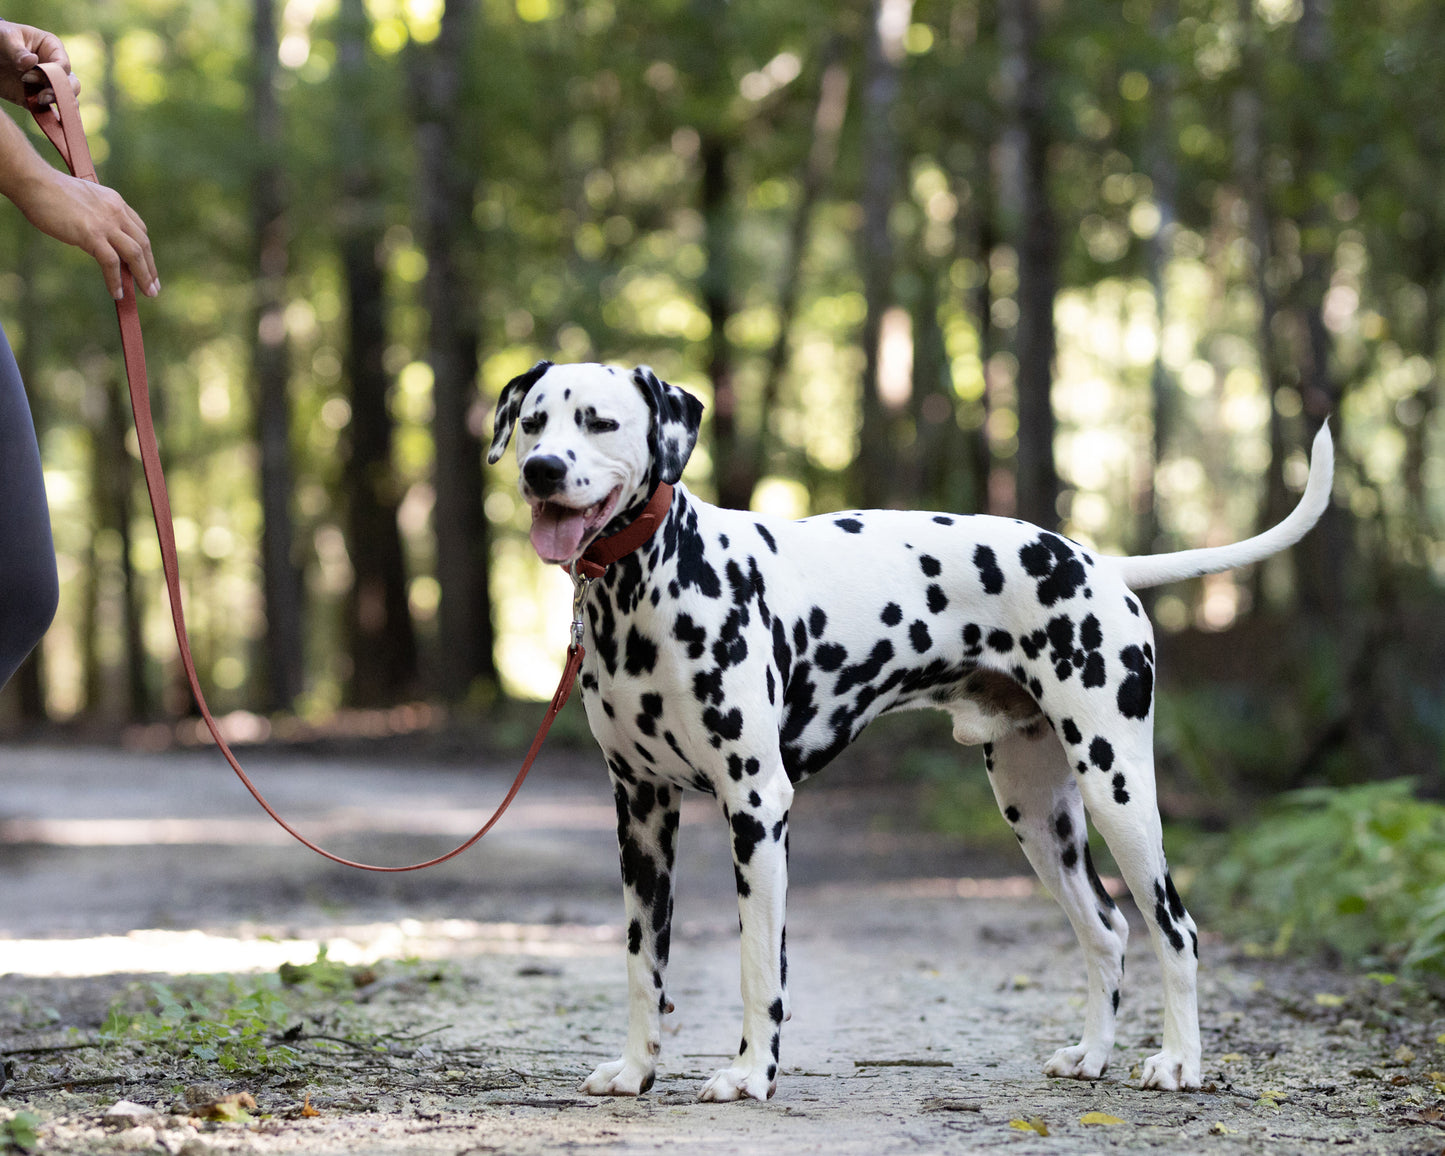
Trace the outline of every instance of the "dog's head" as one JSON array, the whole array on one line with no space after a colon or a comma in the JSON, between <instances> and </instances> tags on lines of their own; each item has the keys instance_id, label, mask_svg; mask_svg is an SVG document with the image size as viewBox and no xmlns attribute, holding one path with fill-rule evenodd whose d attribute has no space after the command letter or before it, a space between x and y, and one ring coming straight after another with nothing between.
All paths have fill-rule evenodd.
<instances>
[{"instance_id":1,"label":"dog's head","mask_svg":"<svg viewBox=\"0 0 1445 1156\"><path fill-rule=\"evenodd\" d=\"M533 511L532 543L543 561L566 564L577 558L613 521L636 513L660 482L677 482L698 436L702 404L690 394L659 380L647 366L628 371L595 364L556 365L544 360L506 385L499 399L488 463L499 461L516 429L521 492Z\"/></svg>"}]
</instances>

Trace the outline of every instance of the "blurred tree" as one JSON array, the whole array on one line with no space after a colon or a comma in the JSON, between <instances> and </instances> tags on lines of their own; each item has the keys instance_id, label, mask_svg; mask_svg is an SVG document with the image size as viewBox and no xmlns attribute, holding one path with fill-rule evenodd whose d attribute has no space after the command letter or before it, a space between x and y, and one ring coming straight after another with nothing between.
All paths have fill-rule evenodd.
<instances>
[{"instance_id":1,"label":"blurred tree","mask_svg":"<svg viewBox=\"0 0 1445 1156\"><path fill-rule=\"evenodd\" d=\"M902 480L895 468L900 438L899 407L906 403L906 390L911 389L911 366L898 370L904 379L895 384L896 395L884 397L885 342L891 342L900 355L905 344L911 352L911 334L904 331L903 313L892 313L893 327L885 333L885 320L894 301L895 252L889 224L903 179L897 107L901 90L900 68L906 57L905 40L914 0L872 0L867 28L861 94L861 149L863 166L860 195L862 215L858 259L866 304L861 337L864 365L861 384L859 442L853 477L857 504L866 507L891 506L903 498L898 483Z\"/></svg>"},{"instance_id":2,"label":"blurred tree","mask_svg":"<svg viewBox=\"0 0 1445 1156\"><path fill-rule=\"evenodd\" d=\"M336 28L338 102L336 143L341 166L342 196L339 243L346 291L347 319L345 374L350 386L350 414L343 479L347 509L347 546L353 577L345 608L350 669L346 689L348 702L364 707L390 703L415 689L418 650L410 616L405 566L397 517L400 495L392 460L392 419L387 405L391 379L386 367L388 332L384 273L381 258L384 224L381 179L376 167L382 155L368 114L376 83L369 68L367 42L370 26L363 0L342 0Z\"/></svg>"},{"instance_id":3,"label":"blurred tree","mask_svg":"<svg viewBox=\"0 0 1445 1156\"><path fill-rule=\"evenodd\" d=\"M1017 207L1010 215L1018 262L1018 320L1014 332L1018 434L1015 470L1015 512L1018 517L1050 528L1058 523L1059 484L1054 462L1055 422L1052 403L1056 341L1053 312L1060 276L1059 228L1050 188L1048 107L1054 83L1042 49L1044 15L1038 0L1020 0L1000 6L999 32L1004 52L1004 102L1011 124L1003 139L1013 183L1006 193L1005 204Z\"/></svg>"},{"instance_id":4,"label":"blurred tree","mask_svg":"<svg viewBox=\"0 0 1445 1156\"><path fill-rule=\"evenodd\" d=\"M260 457L261 555L266 627L263 635L265 660L262 700L268 710L292 710L304 687L304 638L301 573L294 560L294 534L291 504L296 487L291 460L290 366L286 332L286 281L289 259L283 125L276 93L277 43L273 0L254 0L252 23L251 108L255 144L251 181L254 298L251 351L256 437Z\"/></svg>"},{"instance_id":5,"label":"blurred tree","mask_svg":"<svg viewBox=\"0 0 1445 1156\"><path fill-rule=\"evenodd\" d=\"M416 216L427 267L423 295L429 321L427 356L433 375L433 413L436 575L439 584L437 685L446 701L461 701L477 681L496 683L489 575L490 530L483 512L482 444L479 433L477 289L471 271L473 188L478 178L461 145L474 130L465 77L475 36L476 6L473 0L454 0L446 5L436 41L416 53L417 167Z\"/></svg>"}]
</instances>

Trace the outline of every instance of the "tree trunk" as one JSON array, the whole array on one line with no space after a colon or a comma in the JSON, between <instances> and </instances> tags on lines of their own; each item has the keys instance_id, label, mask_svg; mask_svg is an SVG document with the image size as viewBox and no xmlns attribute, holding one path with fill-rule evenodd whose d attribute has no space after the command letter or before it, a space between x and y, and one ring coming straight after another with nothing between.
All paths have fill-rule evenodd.
<instances>
[{"instance_id":1,"label":"tree trunk","mask_svg":"<svg viewBox=\"0 0 1445 1156\"><path fill-rule=\"evenodd\" d=\"M1153 201L1159 213L1158 229L1147 245L1148 276L1155 303L1158 345L1151 370L1152 433L1149 457L1142 470L1138 488L1138 543L1135 553L1152 553L1165 549L1154 480L1167 449L1173 416L1173 401L1177 387L1166 366L1164 356L1164 333L1168 320L1165 278L1177 223L1179 174L1172 149L1171 108L1177 88L1172 64L1162 63L1150 70L1150 119L1144 149L1144 168L1153 185ZM1169 0L1154 13L1151 32L1161 61L1165 59L1165 44L1177 17L1173 0ZM1151 604L1150 594L1145 594L1146 606Z\"/></svg>"},{"instance_id":2,"label":"tree trunk","mask_svg":"<svg viewBox=\"0 0 1445 1156\"><path fill-rule=\"evenodd\" d=\"M252 114L256 147L252 184L253 271L256 285L251 348L256 433L260 456L260 496L262 512L261 558L266 629L264 640L264 683L261 699L267 710L292 710L304 686L304 648L303 595L301 572L293 557L293 524L290 505L295 486L290 450L289 360L285 325L286 279L289 261L283 160L284 134L275 89L277 43L273 0L255 0L252 30Z\"/></svg>"},{"instance_id":3,"label":"tree trunk","mask_svg":"<svg viewBox=\"0 0 1445 1156\"><path fill-rule=\"evenodd\" d=\"M482 447L477 429L479 343L476 304L479 294L467 271L475 174L457 158L464 132L462 96L467 56L475 20L476 0L452 0L446 6L437 40L423 53L416 136L418 167L417 211L420 237L427 259L424 299L429 316L428 359L433 371L433 411L436 572L439 585L437 677L439 693L450 702L463 701L475 682L496 683L489 581L490 530L483 511Z\"/></svg>"},{"instance_id":4,"label":"tree trunk","mask_svg":"<svg viewBox=\"0 0 1445 1156\"><path fill-rule=\"evenodd\" d=\"M863 162L861 262L866 308L862 339L865 362L861 394L860 448L855 462L853 489L863 507L889 506L895 501L894 474L896 466L896 415L889 410L879 390L883 317L891 302L895 258L888 224L901 179L897 134L893 121L901 89L900 65L904 57L903 37L911 16L912 0L873 0L866 43L862 112Z\"/></svg>"},{"instance_id":5,"label":"tree trunk","mask_svg":"<svg viewBox=\"0 0 1445 1156\"><path fill-rule=\"evenodd\" d=\"M1059 277L1060 245L1058 227L1048 191L1048 149L1050 143L1045 114L1050 80L1038 51L1041 34L1037 0L1019 0L1000 11L1000 29L1013 74L1011 113L1014 119L1020 171L1018 223L1018 323L1016 329L1018 444L1016 460L1016 516L1049 528L1057 523L1059 488L1053 453L1055 423L1050 400L1056 343L1053 312Z\"/></svg>"},{"instance_id":6,"label":"tree trunk","mask_svg":"<svg viewBox=\"0 0 1445 1156\"><path fill-rule=\"evenodd\" d=\"M803 261L813 212L834 169L840 135L846 113L850 73L838 59L843 47L842 38L834 38L825 50L818 103L814 118L812 143L802 177L799 203L791 224L777 306L778 331L768 355L757 432L751 447L751 460L747 482L750 497L767 470L772 448L771 421L791 353L791 334L801 290Z\"/></svg>"},{"instance_id":7,"label":"tree trunk","mask_svg":"<svg viewBox=\"0 0 1445 1156\"><path fill-rule=\"evenodd\" d=\"M710 323L706 369L714 390L712 421L713 462L718 504L725 508L745 509L751 495L747 466L749 459L741 440L733 353L726 329L735 309L733 294L733 257L734 227L731 184L728 171L730 144L718 126L703 129L699 145L700 177L700 209L704 224L707 264L701 278L702 303Z\"/></svg>"},{"instance_id":8,"label":"tree trunk","mask_svg":"<svg viewBox=\"0 0 1445 1156\"><path fill-rule=\"evenodd\" d=\"M1314 426L1339 413L1344 387L1331 368L1332 341L1324 321L1323 310L1330 282L1334 251L1311 243L1310 237L1327 233L1327 206L1315 202L1300 225L1303 239L1302 274L1297 290L1307 338L1301 380L1301 396L1305 414ZM1331 626L1343 625L1347 584L1354 571L1354 528L1347 508L1331 502L1314 531L1295 548L1297 581L1302 606L1310 615ZM1301 17L1295 29L1297 59L1302 74L1311 77L1327 76L1333 65L1328 20L1329 0L1303 0ZM1305 180L1327 162L1319 121L1312 107L1301 119L1300 173Z\"/></svg>"},{"instance_id":9,"label":"tree trunk","mask_svg":"<svg viewBox=\"0 0 1445 1156\"><path fill-rule=\"evenodd\" d=\"M389 382L384 363L386 328L384 278L378 253L383 230L376 175L369 160L378 149L364 117L369 80L366 68L367 18L362 0L343 0L337 35L340 106L337 138L343 163L343 223L340 247L346 287L349 331L343 366L351 387L351 416L343 475L347 498L347 543L354 575L344 613L351 668L345 699L354 706L374 706L393 702L414 688L417 655L408 602L404 559L397 520L398 485L391 462L392 424L387 404Z\"/></svg>"}]
</instances>

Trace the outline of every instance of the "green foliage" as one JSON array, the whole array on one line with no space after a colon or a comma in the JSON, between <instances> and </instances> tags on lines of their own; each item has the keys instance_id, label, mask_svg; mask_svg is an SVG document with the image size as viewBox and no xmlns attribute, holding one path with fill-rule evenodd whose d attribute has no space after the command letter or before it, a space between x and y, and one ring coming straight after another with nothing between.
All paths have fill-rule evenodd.
<instances>
[{"instance_id":1,"label":"green foliage","mask_svg":"<svg viewBox=\"0 0 1445 1156\"><path fill-rule=\"evenodd\" d=\"M32 1152L39 1146L38 1128L41 1122L40 1118L33 1113L21 1111L0 1122L0 1150L9 1151Z\"/></svg>"},{"instance_id":2,"label":"green foliage","mask_svg":"<svg viewBox=\"0 0 1445 1156\"><path fill-rule=\"evenodd\" d=\"M288 1002L276 990L274 977L245 981L231 976L205 982L197 991L188 994L160 981L150 982L146 1009L138 1013L127 1011L118 1004L112 1006L101 1029L101 1038L107 1042L132 1041L159 1047L177 1057L197 1059L229 1073L291 1066L299 1058L296 1049L277 1040L294 1014Z\"/></svg>"},{"instance_id":3,"label":"green foliage","mask_svg":"<svg viewBox=\"0 0 1445 1156\"><path fill-rule=\"evenodd\" d=\"M1288 793L1272 811L1229 835L1224 852L1202 869L1189 894L1211 923L1229 933L1262 936L1269 951L1321 950L1353 965L1385 964L1403 969L1445 973L1445 805L1415 799L1411 779L1344 788L1318 788Z\"/></svg>"},{"instance_id":4,"label":"green foliage","mask_svg":"<svg viewBox=\"0 0 1445 1156\"><path fill-rule=\"evenodd\" d=\"M321 992L337 995L350 992L375 978L375 969L341 964L329 958L327 946L323 943L319 947L316 961L306 964L283 963L277 971L282 985L293 988L309 986Z\"/></svg>"}]
</instances>

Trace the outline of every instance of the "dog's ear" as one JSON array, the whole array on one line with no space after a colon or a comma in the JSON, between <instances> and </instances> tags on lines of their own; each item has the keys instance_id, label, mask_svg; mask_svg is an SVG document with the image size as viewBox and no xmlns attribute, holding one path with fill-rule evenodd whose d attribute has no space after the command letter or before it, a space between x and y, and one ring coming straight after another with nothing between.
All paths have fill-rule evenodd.
<instances>
[{"instance_id":1,"label":"dog's ear","mask_svg":"<svg viewBox=\"0 0 1445 1156\"><path fill-rule=\"evenodd\" d=\"M501 391L494 418L494 435L487 457L488 464L495 464L505 451L526 395L531 388L554 363L543 359L527 371L511 380Z\"/></svg>"},{"instance_id":2,"label":"dog's ear","mask_svg":"<svg viewBox=\"0 0 1445 1156\"><path fill-rule=\"evenodd\" d=\"M646 400L652 415L652 423L649 433L649 448L652 454L654 487L658 482L677 483L696 443L699 432L703 405L697 398L683 390L660 380L648 366L640 366L633 370L633 380Z\"/></svg>"}]
</instances>

